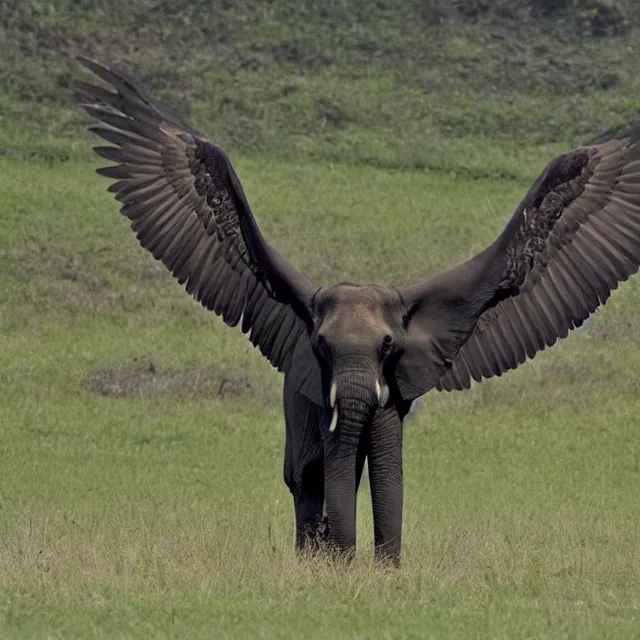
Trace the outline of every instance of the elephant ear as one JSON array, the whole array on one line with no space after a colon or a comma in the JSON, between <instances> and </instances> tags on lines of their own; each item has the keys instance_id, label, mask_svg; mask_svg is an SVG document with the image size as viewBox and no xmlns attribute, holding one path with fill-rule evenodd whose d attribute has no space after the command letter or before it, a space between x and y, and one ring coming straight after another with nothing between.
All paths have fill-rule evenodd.
<instances>
[{"instance_id":1,"label":"elephant ear","mask_svg":"<svg viewBox=\"0 0 640 640\"><path fill-rule=\"evenodd\" d=\"M299 340L296 345L287 375L294 380L300 393L317 405L321 407L327 406L327 398L323 383L322 370L317 358L314 353L309 340Z\"/></svg>"},{"instance_id":2,"label":"elephant ear","mask_svg":"<svg viewBox=\"0 0 640 640\"><path fill-rule=\"evenodd\" d=\"M81 58L81 63L114 90L83 82L76 82L77 99L87 112L103 124L90 130L111 144L94 148L97 154L116 164L97 170L100 174L115 180L108 189L121 204L121 212L128 218L140 244L162 263L196 300L217 314L230 326L240 325L242 330L278 370L288 373L296 362L310 353L309 332L312 326L309 301L317 288L290 264L263 238L236 173L226 153L203 134L158 109L125 75Z\"/></svg>"},{"instance_id":3,"label":"elephant ear","mask_svg":"<svg viewBox=\"0 0 640 640\"><path fill-rule=\"evenodd\" d=\"M407 347L397 366L397 381L401 396L409 401L434 387L444 390L466 389L475 380L496 376L515 368L583 323L588 316L606 301L618 284L637 271L640 259L640 123L617 132L614 138L561 155L552 160L530 189L500 236L490 247L467 262L424 283L399 290L407 306Z\"/></svg>"}]
</instances>

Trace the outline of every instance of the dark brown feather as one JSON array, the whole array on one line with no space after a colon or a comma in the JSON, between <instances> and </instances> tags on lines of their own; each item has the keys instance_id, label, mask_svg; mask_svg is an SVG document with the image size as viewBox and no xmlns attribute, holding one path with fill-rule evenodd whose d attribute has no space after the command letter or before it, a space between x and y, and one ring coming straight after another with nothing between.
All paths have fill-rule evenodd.
<instances>
[{"instance_id":1,"label":"dark brown feather","mask_svg":"<svg viewBox=\"0 0 640 640\"><path fill-rule=\"evenodd\" d=\"M278 370L291 363L291 353L299 342L309 340L307 328L309 321L308 302L316 287L289 265L262 237L234 169L227 155L196 129L157 109L126 75L81 58L81 63L110 86L114 91L82 81L76 83L76 96L90 115L103 123L89 129L112 145L94 148L99 155L118 164L98 169L99 174L115 180L109 189L122 204L121 211L129 219L140 244L165 265L190 294L206 307L212 309L233 327L242 319L242 331L251 333L251 340ZM312 400L323 404L321 397Z\"/></svg>"},{"instance_id":2,"label":"dark brown feather","mask_svg":"<svg viewBox=\"0 0 640 640\"><path fill-rule=\"evenodd\" d=\"M640 123L625 129L626 135L604 140L595 146L580 148L552 160L530 189L497 242L468 262L424 283L400 290L403 299L418 309L407 326L410 337L414 324L417 335L426 335L435 342L440 339L431 319L437 310L442 334L454 332L463 338L449 343L449 350L443 357L454 362L436 383L437 388L449 390L467 388L467 382L462 372L467 371L476 380L504 373L567 335L571 329L580 326L593 311L607 300L611 291L638 269L640 256ZM424 358L425 373L417 373L413 355L409 350L406 369L401 358L398 367L398 381L401 392L407 400L428 390L441 363ZM447 307L447 300L456 299L451 292L465 291L465 304ZM409 346L426 354L435 353L418 345L410 339ZM430 332L420 328L429 321Z\"/></svg>"},{"instance_id":3,"label":"dark brown feather","mask_svg":"<svg viewBox=\"0 0 640 640\"><path fill-rule=\"evenodd\" d=\"M531 291L536 295L538 307L532 308L533 299L517 291L510 299L514 306L505 306L507 301L499 301L491 321L496 326L505 325L508 318L514 321L516 334L524 339L528 358L554 343L556 339L565 337L570 329L580 326L589 315L609 297L610 290L636 270L640 262L640 190L622 184L618 177L636 171L636 160L629 161L627 156L638 157L637 145L632 146L621 141L615 149L607 142L607 155L589 171L590 175L565 170L565 177L571 175L583 187L576 190L569 189L572 198L564 199L558 220L548 231L547 239L537 246L532 256L522 251L526 266L512 266L513 273L524 274L523 284L530 282ZM474 331L460 352L464 357L475 342L490 344L486 337L489 333L486 329L480 332ZM464 388L445 376L445 388ZM526 235L516 235L520 246L526 243ZM491 375L499 375L503 368L496 368ZM593 151L583 157L593 160ZM540 202L551 202L548 194ZM557 233L564 234L554 239Z\"/></svg>"}]
</instances>

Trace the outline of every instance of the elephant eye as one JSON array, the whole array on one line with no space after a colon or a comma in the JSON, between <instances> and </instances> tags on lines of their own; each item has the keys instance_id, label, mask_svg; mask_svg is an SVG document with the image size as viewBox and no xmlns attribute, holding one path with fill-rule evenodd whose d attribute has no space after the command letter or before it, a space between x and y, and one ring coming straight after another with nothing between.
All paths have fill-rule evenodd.
<instances>
[{"instance_id":1,"label":"elephant eye","mask_svg":"<svg viewBox=\"0 0 640 640\"><path fill-rule=\"evenodd\" d=\"M382 355L388 354L391 350L393 346L393 337L387 334L384 337L381 344L380 349Z\"/></svg>"}]
</instances>

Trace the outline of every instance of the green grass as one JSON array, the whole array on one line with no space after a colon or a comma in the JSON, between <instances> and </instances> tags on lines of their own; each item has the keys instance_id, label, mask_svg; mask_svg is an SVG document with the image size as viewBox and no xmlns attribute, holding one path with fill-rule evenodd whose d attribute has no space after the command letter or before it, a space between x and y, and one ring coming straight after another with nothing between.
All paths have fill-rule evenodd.
<instances>
[{"instance_id":1,"label":"green grass","mask_svg":"<svg viewBox=\"0 0 640 640\"><path fill-rule=\"evenodd\" d=\"M640 285L631 279L587 328L520 370L457 395L429 394L405 428L406 511L403 569L395 573L373 565L371 516L366 489L359 498L359 558L349 569L294 557L290 498L281 478L283 438L279 377L243 336L197 306L139 247L87 160L47 163L8 157L0 161L0 234L2 355L0 421L0 635L11 637L212 637L635 637L640 620L640 518L637 507L640 467L637 409ZM494 238L546 157L541 151L517 168L520 179L470 179L449 174L404 172L238 157L235 162L267 236L301 268L324 283L343 279L405 282L465 258Z\"/></svg>"},{"instance_id":2,"label":"green grass","mask_svg":"<svg viewBox=\"0 0 640 640\"><path fill-rule=\"evenodd\" d=\"M549 16L542 15L544 0L479 2L475 0L293 2L289 0L222 2L213 12L205 2L8 0L0 4L0 577L0 637L387 637L500 637L633 638L640 627L640 419L637 414L640 362L640 278L625 283L586 327L522 368L463 393L426 396L405 428L405 532L402 570L390 571L373 563L371 514L366 486L359 495L358 559L348 568L294 556L291 499L281 477L284 437L280 377L241 334L201 308L140 248L97 175L83 116L70 105L69 80L80 72L72 57L81 53L134 70L149 89L204 128L230 151L264 233L295 265L321 284L340 280L405 284L469 257L495 238L529 185L552 155L638 114L637 6L619 1L631 30L615 37L593 38L595 3L569 0Z\"/></svg>"}]
</instances>

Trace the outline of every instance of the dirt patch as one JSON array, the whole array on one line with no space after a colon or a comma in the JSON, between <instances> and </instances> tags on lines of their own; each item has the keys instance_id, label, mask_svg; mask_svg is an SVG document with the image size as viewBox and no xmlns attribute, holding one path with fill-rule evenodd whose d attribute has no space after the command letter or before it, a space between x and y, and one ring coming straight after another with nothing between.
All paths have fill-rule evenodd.
<instances>
[{"instance_id":1,"label":"dirt patch","mask_svg":"<svg viewBox=\"0 0 640 640\"><path fill-rule=\"evenodd\" d=\"M135 358L129 362L119 362L100 369L87 378L84 385L87 392L107 397L124 398L144 396L175 395L185 397L206 397L214 399L227 399L246 396L255 397L261 395L261 386L245 373L228 367L202 366L178 370L161 367L149 358Z\"/></svg>"}]
</instances>

